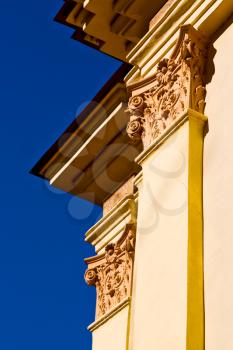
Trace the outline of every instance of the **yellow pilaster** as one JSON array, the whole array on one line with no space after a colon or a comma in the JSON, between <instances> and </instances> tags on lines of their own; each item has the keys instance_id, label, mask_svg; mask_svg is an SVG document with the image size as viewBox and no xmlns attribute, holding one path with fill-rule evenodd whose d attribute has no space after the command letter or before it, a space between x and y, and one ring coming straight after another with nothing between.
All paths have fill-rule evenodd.
<instances>
[{"instance_id":1,"label":"yellow pilaster","mask_svg":"<svg viewBox=\"0 0 233 350\"><path fill-rule=\"evenodd\" d=\"M186 350L205 350L205 322L204 299L204 295L203 240L203 147L207 121L207 117L190 109L189 112L189 166L188 189L188 264L187 287L187 337Z\"/></svg>"}]
</instances>

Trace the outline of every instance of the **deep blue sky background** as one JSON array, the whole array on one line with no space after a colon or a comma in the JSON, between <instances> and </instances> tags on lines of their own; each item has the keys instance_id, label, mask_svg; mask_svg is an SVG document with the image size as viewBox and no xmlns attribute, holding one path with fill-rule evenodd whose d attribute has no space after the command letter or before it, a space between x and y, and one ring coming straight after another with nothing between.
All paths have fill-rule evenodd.
<instances>
[{"instance_id":1,"label":"deep blue sky background","mask_svg":"<svg viewBox=\"0 0 233 350\"><path fill-rule=\"evenodd\" d=\"M44 0L40 1L24 0L1 1L1 53L0 57L1 107L1 145L0 248L0 350L7 350L54 350L91 350L91 336L85 327L94 319L94 289L86 286L83 279L85 268L83 258L93 254L93 248L84 242L84 232L95 222L101 210L79 200L72 202L73 218L68 209L71 197L66 194L56 194L50 191L43 181L29 174L29 170L75 117L76 112L84 102L90 100L117 68L120 63L70 39L72 30L54 22L53 18L62 4L63 0Z\"/></svg>"}]
</instances>

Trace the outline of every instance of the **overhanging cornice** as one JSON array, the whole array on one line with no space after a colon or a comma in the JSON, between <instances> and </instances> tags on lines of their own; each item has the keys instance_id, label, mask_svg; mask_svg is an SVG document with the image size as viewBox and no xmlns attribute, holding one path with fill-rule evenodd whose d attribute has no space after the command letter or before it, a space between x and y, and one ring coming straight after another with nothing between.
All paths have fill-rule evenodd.
<instances>
[{"instance_id":1,"label":"overhanging cornice","mask_svg":"<svg viewBox=\"0 0 233 350\"><path fill-rule=\"evenodd\" d=\"M113 76L85 109L31 170L32 174L39 176L49 181L51 185L63 190L91 201L100 205L120 187L127 179L140 170L139 166L134 161L135 157L140 153L141 149L140 143L133 145L129 144L126 132L127 116L124 112L126 107L127 95L124 83L122 81L124 76L130 67L123 65Z\"/></svg>"},{"instance_id":2,"label":"overhanging cornice","mask_svg":"<svg viewBox=\"0 0 233 350\"><path fill-rule=\"evenodd\" d=\"M144 0L69 0L65 0L64 4L58 13L55 18L56 21L75 29L72 38L120 60L126 61L126 55L132 48L143 36L148 30L151 18L157 13L167 0L163 0L151 1L150 4L145 6Z\"/></svg>"}]
</instances>

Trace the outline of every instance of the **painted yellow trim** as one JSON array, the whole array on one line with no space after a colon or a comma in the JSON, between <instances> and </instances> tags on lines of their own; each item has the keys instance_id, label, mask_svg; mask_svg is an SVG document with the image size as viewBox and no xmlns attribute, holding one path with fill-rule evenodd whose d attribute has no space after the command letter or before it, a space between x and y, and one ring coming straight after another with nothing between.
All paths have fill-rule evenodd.
<instances>
[{"instance_id":1,"label":"painted yellow trim","mask_svg":"<svg viewBox=\"0 0 233 350\"><path fill-rule=\"evenodd\" d=\"M186 350L205 350L205 320L204 297L204 282L203 239L203 151L204 139L207 123L207 117L201 114L189 109L188 113L189 117L189 160L188 195L188 259L187 282L187 335Z\"/></svg>"},{"instance_id":2,"label":"painted yellow trim","mask_svg":"<svg viewBox=\"0 0 233 350\"><path fill-rule=\"evenodd\" d=\"M131 320L131 308L132 308L131 304L131 300L130 298L129 307L128 314L127 327L126 342L126 350L129 350L130 344L130 326L131 322L130 324Z\"/></svg>"}]
</instances>

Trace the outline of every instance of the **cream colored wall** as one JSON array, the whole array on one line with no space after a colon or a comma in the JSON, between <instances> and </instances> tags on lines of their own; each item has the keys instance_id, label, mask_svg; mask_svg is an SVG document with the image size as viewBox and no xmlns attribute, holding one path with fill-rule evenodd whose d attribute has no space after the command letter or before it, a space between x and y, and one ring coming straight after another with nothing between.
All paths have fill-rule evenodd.
<instances>
[{"instance_id":1,"label":"cream colored wall","mask_svg":"<svg viewBox=\"0 0 233 350\"><path fill-rule=\"evenodd\" d=\"M233 131L233 25L231 24L222 32L218 33L219 37L215 41L213 45L216 51L214 58L214 74L211 81L207 86L207 104L205 112L209 119L209 131L205 141L204 172L204 208L205 230L205 284L206 306L206 350L217 350L221 349L228 350L233 350ZM213 71L210 58L209 68L212 73Z\"/></svg>"},{"instance_id":2,"label":"cream colored wall","mask_svg":"<svg viewBox=\"0 0 233 350\"><path fill-rule=\"evenodd\" d=\"M186 350L186 323L187 243L187 192L188 170L188 122L180 128L159 148L151 153L143 163L143 181L139 186L139 197L137 237L134 277L130 342L130 350L158 349L165 350Z\"/></svg>"},{"instance_id":3,"label":"cream colored wall","mask_svg":"<svg viewBox=\"0 0 233 350\"><path fill-rule=\"evenodd\" d=\"M100 327L93 331L93 343L92 350L105 350L109 349L114 350L127 350L127 341L128 323L129 309L129 305L127 305L112 317L105 323L100 326Z\"/></svg>"}]
</instances>

